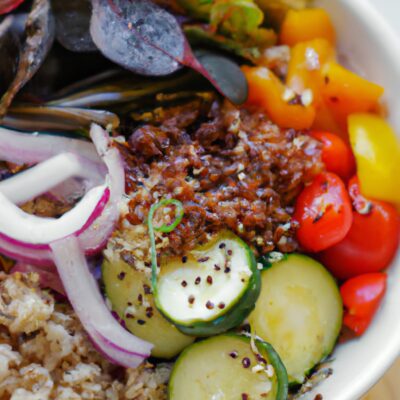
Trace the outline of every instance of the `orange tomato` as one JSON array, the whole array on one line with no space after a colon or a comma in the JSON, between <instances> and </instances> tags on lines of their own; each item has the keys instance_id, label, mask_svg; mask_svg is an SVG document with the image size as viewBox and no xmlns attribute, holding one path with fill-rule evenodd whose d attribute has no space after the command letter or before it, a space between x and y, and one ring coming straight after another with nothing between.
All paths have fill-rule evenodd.
<instances>
[{"instance_id":1,"label":"orange tomato","mask_svg":"<svg viewBox=\"0 0 400 400\"><path fill-rule=\"evenodd\" d=\"M322 159L328 171L336 174L346 181L352 176L356 168L355 160L350 147L346 142L337 135L329 132L319 131L314 131L309 134L322 143Z\"/></svg>"}]
</instances>

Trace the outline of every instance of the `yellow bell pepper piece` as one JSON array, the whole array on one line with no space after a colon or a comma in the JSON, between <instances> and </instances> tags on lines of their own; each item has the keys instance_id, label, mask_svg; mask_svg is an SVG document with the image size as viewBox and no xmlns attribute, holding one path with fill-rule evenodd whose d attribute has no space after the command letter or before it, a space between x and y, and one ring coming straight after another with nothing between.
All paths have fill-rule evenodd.
<instances>
[{"instance_id":1,"label":"yellow bell pepper piece","mask_svg":"<svg viewBox=\"0 0 400 400\"><path fill-rule=\"evenodd\" d=\"M390 125L382 118L376 115L362 113L350 115L348 119L350 140L357 163L358 175L360 182L362 192L365 196L390 202L400 205L400 142Z\"/></svg>"}]
</instances>

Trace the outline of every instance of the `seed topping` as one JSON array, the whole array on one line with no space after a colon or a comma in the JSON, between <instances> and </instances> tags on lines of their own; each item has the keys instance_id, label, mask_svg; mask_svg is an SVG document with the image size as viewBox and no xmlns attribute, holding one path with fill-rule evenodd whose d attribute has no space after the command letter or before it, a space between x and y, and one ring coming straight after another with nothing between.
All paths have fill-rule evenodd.
<instances>
[{"instance_id":1,"label":"seed topping","mask_svg":"<svg viewBox=\"0 0 400 400\"><path fill-rule=\"evenodd\" d=\"M125 278L126 274L126 273L122 271L122 273L121 271L118 275L118 279L120 280L123 280Z\"/></svg>"},{"instance_id":2,"label":"seed topping","mask_svg":"<svg viewBox=\"0 0 400 400\"><path fill-rule=\"evenodd\" d=\"M249 358L248 357L244 357L242 360L242 364L244 368L249 368L251 364L251 362Z\"/></svg>"},{"instance_id":3,"label":"seed topping","mask_svg":"<svg viewBox=\"0 0 400 400\"><path fill-rule=\"evenodd\" d=\"M207 300L206 307L206 308L210 310L213 309L214 309L215 306L214 303L209 300L208 302Z\"/></svg>"}]
</instances>

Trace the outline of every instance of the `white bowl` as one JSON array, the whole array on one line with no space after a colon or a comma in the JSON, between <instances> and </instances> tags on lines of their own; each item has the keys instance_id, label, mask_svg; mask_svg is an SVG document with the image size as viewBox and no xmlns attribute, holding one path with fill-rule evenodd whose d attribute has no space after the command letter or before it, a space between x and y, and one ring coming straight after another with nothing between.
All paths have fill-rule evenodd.
<instances>
[{"instance_id":1,"label":"white bowl","mask_svg":"<svg viewBox=\"0 0 400 400\"><path fill-rule=\"evenodd\" d=\"M358 400L364 394L378 381L400 353L400 253L388 272L389 278L387 294L372 324L366 333L360 338L338 346L333 355L334 359L332 366L334 374L303 398L311 400L319 393L323 395L323 400ZM339 39L339 48L365 76L385 87L385 101L389 108L390 115L389 120L400 135L400 40L384 20L372 7L367 0L319 0L318 4L325 8L331 15L335 24Z\"/></svg>"}]
</instances>

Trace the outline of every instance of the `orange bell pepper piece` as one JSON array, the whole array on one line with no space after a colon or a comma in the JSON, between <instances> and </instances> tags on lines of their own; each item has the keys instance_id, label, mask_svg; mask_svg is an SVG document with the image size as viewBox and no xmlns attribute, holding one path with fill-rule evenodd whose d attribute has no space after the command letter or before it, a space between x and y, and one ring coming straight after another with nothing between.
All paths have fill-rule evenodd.
<instances>
[{"instance_id":1,"label":"orange bell pepper piece","mask_svg":"<svg viewBox=\"0 0 400 400\"><path fill-rule=\"evenodd\" d=\"M378 107L379 100L385 90L380 86L363 78L347 69L335 62L328 62L323 68L322 72L324 84L321 90L324 101L327 106L332 112L341 127L347 128L347 118L350 114L355 113L375 111Z\"/></svg>"},{"instance_id":2,"label":"orange bell pepper piece","mask_svg":"<svg viewBox=\"0 0 400 400\"><path fill-rule=\"evenodd\" d=\"M336 55L332 44L325 39L315 39L313 40L296 44L291 50L291 54L286 81L287 85L297 93L300 94L307 89L311 89L313 93L314 105L318 105L322 101L321 96L321 88L323 85L323 78L321 72L322 67L329 61L334 61Z\"/></svg>"},{"instance_id":3,"label":"orange bell pepper piece","mask_svg":"<svg viewBox=\"0 0 400 400\"><path fill-rule=\"evenodd\" d=\"M255 67L243 66L242 69L248 81L249 89L248 105L255 105L264 109L273 122L282 128L308 129L312 126L316 113L315 109L312 105L292 104L285 99L286 86L266 67Z\"/></svg>"},{"instance_id":4,"label":"orange bell pepper piece","mask_svg":"<svg viewBox=\"0 0 400 400\"><path fill-rule=\"evenodd\" d=\"M287 13L281 27L280 36L280 43L292 46L298 43L319 38L323 38L329 41L333 45L335 44L336 40L335 30L329 15L325 10L317 8L312 9L290 10Z\"/></svg>"}]
</instances>

